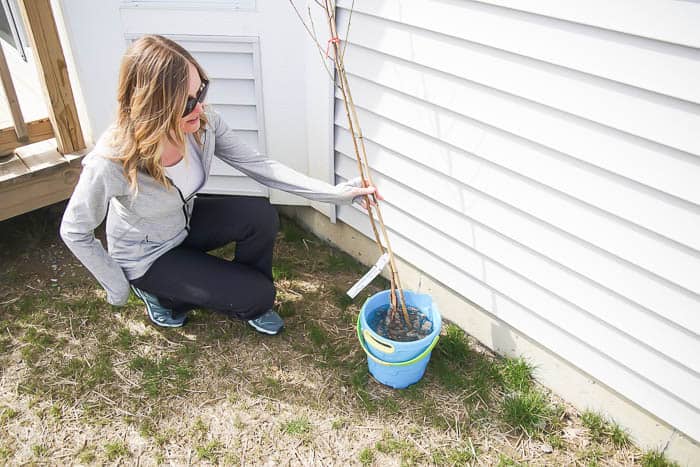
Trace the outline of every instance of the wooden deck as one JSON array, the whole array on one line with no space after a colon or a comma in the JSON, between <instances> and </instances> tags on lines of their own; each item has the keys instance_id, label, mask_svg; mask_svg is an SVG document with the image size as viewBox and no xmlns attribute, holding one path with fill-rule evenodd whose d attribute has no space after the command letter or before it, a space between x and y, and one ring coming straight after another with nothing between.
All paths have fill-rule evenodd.
<instances>
[{"instance_id":1,"label":"wooden deck","mask_svg":"<svg viewBox=\"0 0 700 467\"><path fill-rule=\"evenodd\" d=\"M86 152L74 155L62 155L57 151L55 138L16 149L15 154L0 159L0 221L69 198L78 179L81 168L80 162Z\"/></svg>"}]
</instances>

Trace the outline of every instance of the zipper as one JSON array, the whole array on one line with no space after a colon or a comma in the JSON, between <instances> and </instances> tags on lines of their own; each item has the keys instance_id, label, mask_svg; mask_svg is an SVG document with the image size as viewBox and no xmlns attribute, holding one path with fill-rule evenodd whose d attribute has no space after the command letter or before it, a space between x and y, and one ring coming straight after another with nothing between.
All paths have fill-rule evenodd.
<instances>
[{"instance_id":1,"label":"zipper","mask_svg":"<svg viewBox=\"0 0 700 467\"><path fill-rule=\"evenodd\" d=\"M182 202L183 203L182 208L185 220L185 229L189 235L190 229L190 217L187 211L187 204L189 200L196 196L196 191L190 195L186 199L179 188L170 178L166 176L172 186L176 188Z\"/></svg>"}]
</instances>

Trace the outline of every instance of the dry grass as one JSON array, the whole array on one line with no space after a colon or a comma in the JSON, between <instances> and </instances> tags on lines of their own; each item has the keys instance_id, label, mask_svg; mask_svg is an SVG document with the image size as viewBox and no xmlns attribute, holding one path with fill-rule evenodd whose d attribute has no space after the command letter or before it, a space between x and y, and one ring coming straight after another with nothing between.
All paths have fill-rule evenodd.
<instances>
[{"instance_id":1,"label":"dry grass","mask_svg":"<svg viewBox=\"0 0 700 467\"><path fill-rule=\"evenodd\" d=\"M276 249L275 274L278 290L278 308L288 324L283 334L273 337L259 335L243 324L204 310L194 312L187 326L173 331L149 326L141 304L134 298L123 308L109 307L100 288L56 236L62 205L0 223L0 255L2 274L0 301L0 463L101 464L165 464L424 465L630 465L659 460L628 443L622 430L588 413L584 424L574 409L533 383L527 361L499 359L455 328L447 326L422 382L407 390L395 391L378 384L368 375L365 358L356 342L354 323L361 304L368 295L388 287L381 277L353 302L342 293L362 274L362 266L285 220ZM230 258L231 247L216 252Z\"/></svg>"}]
</instances>

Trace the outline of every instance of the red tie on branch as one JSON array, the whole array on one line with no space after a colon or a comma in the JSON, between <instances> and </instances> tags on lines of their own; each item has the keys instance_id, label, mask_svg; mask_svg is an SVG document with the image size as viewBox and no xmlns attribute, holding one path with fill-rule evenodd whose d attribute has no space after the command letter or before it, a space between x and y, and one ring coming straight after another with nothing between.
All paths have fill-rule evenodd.
<instances>
[{"instance_id":1,"label":"red tie on branch","mask_svg":"<svg viewBox=\"0 0 700 467\"><path fill-rule=\"evenodd\" d=\"M339 37L332 37L332 38L328 40L326 54L326 58L329 58L329 52L331 43L340 43L340 41Z\"/></svg>"}]
</instances>

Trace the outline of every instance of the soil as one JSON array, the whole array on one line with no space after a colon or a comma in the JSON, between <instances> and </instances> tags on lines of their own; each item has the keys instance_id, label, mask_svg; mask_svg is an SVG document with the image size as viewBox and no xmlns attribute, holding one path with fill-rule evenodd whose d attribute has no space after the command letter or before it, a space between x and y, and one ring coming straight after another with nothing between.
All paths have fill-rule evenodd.
<instances>
[{"instance_id":1,"label":"soil","mask_svg":"<svg viewBox=\"0 0 700 467\"><path fill-rule=\"evenodd\" d=\"M381 336L394 341L401 342L409 342L419 340L429 335L433 331L432 323L424 313L417 308L408 306L407 307L410 323L408 326L405 320L401 309L390 312L390 304L379 308L370 314L370 319L368 323L371 329Z\"/></svg>"}]
</instances>

